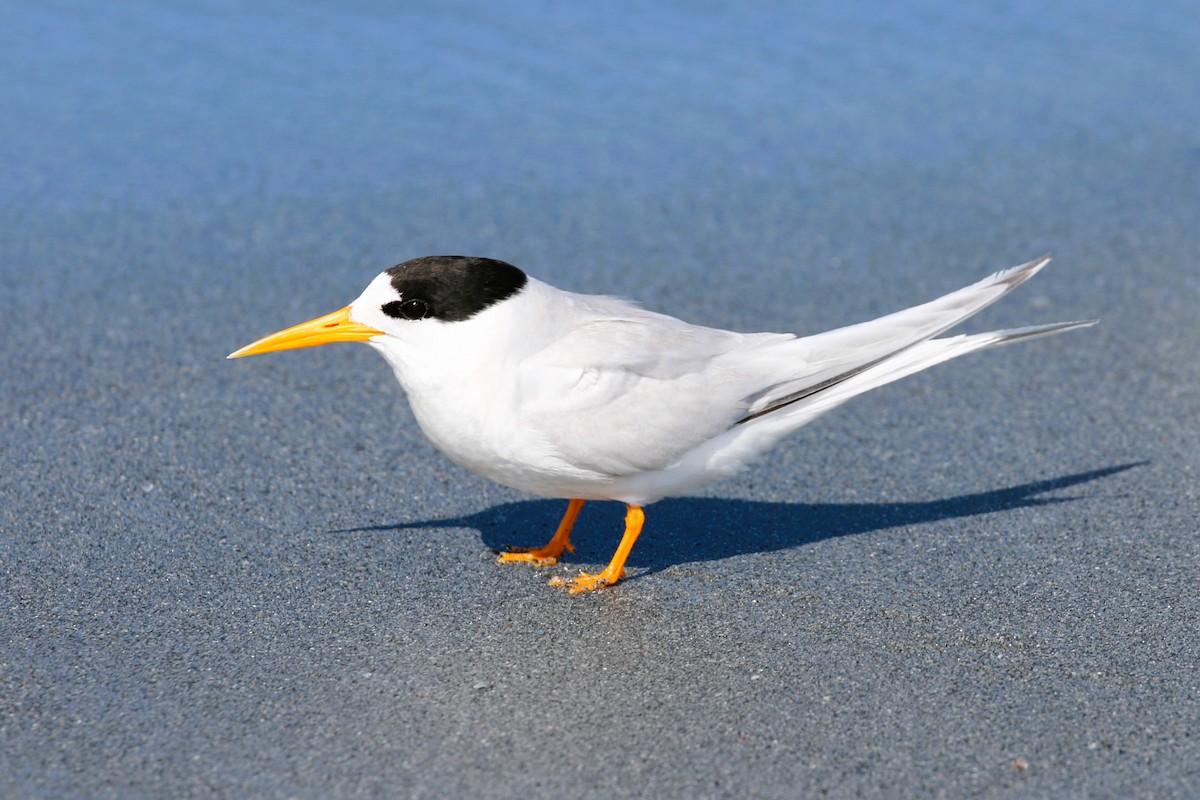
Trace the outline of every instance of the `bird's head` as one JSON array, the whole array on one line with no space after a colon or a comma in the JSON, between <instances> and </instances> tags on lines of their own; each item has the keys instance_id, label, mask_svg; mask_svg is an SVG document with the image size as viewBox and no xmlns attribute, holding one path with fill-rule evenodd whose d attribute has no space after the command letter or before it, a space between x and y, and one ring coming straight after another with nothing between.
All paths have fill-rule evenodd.
<instances>
[{"instance_id":1,"label":"bird's head","mask_svg":"<svg viewBox=\"0 0 1200 800\"><path fill-rule=\"evenodd\" d=\"M337 311L264 337L230 354L228 359L282 350L311 347L341 341L368 341L385 346L391 341L397 344L419 340L438 327L468 320L484 310L518 293L529 280L523 271L509 264L493 259L457 256L428 256L401 263L379 274L351 304Z\"/></svg>"}]
</instances>

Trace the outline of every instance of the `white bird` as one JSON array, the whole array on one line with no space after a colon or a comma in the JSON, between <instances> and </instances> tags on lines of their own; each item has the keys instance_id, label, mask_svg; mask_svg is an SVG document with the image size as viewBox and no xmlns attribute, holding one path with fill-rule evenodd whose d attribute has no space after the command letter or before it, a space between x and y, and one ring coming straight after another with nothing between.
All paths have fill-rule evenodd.
<instances>
[{"instance_id":1,"label":"white bird","mask_svg":"<svg viewBox=\"0 0 1200 800\"><path fill-rule=\"evenodd\" d=\"M1046 265L1048 257L1010 268L936 300L873 320L806 337L777 333L741 333L690 324L616 298L578 294L554 288L499 260L458 256L432 256L406 261L383 272L346 308L265 337L231 354L230 358L341 341L366 341L389 362L425 435L452 461L496 482L539 496L569 499L568 509L552 539L544 547L501 554L500 560L552 565L570 545L570 531L585 500L614 500L627 504L624 536L606 570L552 583L578 593L617 583L644 522L642 507L667 496L683 494L732 475L783 437L854 396L952 358L980 349L1095 324L1095 319L940 338L933 338L1002 297Z\"/></svg>"}]
</instances>

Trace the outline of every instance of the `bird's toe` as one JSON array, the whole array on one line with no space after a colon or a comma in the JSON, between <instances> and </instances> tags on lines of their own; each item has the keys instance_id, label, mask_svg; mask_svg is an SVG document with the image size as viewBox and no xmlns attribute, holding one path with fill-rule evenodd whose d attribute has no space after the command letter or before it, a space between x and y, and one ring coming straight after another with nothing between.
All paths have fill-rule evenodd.
<instances>
[{"instance_id":1,"label":"bird's toe","mask_svg":"<svg viewBox=\"0 0 1200 800\"><path fill-rule=\"evenodd\" d=\"M573 578L554 577L548 583L553 586L565 587L573 594L593 591L615 584L623 575L613 573L606 569L599 573L582 573Z\"/></svg>"},{"instance_id":2,"label":"bird's toe","mask_svg":"<svg viewBox=\"0 0 1200 800\"><path fill-rule=\"evenodd\" d=\"M559 554L547 554L541 548L529 550L513 550L499 554L497 559L499 563L527 563L537 567L551 566L557 563Z\"/></svg>"}]
</instances>

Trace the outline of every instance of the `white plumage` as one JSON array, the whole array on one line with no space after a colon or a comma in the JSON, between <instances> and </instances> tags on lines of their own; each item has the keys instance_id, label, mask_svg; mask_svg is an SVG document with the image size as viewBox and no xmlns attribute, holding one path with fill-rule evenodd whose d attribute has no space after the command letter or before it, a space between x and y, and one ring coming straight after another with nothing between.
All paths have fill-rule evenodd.
<instances>
[{"instance_id":1,"label":"white plumage","mask_svg":"<svg viewBox=\"0 0 1200 800\"><path fill-rule=\"evenodd\" d=\"M1049 259L1041 259L997 274L937 300L868 322L807 337L769 333L744 334L689 324L618 299L565 292L533 279L516 295L460 322L396 323L377 309L394 296L389 280L376 280L351 306L350 318L388 333L369 342L392 366L426 435L454 462L504 485L547 497L617 500L637 506L689 492L732 474L784 436L854 396L953 357L1020 338L1048 334L1091 323L1070 323L940 339L930 339L993 302L1039 270ZM805 393L828 382L832 385L804 397Z\"/></svg>"},{"instance_id":2,"label":"white plumage","mask_svg":"<svg viewBox=\"0 0 1200 800\"><path fill-rule=\"evenodd\" d=\"M386 358L407 395L423 432L453 461L496 482L537 495L585 500L618 500L635 510L666 496L686 493L729 476L790 433L852 397L947 360L980 349L1094 324L1090 320L940 338L942 333L992 303L1038 272L1050 259L1043 258L1000 272L939 299L867 322L806 337L774 333L740 333L693 325L617 299L561 291L498 261L437 257L405 263L379 275L347 309L259 341L234 355L322 343L336 339L365 340ZM562 546L541 548L519 559L551 564L568 544L575 503L556 536ZM615 559L605 574L577 578L571 588L582 591L615 582L623 572L624 558ZM315 323L339 334L313 337ZM630 547L641 526L639 515L635 531L625 533Z\"/></svg>"}]
</instances>

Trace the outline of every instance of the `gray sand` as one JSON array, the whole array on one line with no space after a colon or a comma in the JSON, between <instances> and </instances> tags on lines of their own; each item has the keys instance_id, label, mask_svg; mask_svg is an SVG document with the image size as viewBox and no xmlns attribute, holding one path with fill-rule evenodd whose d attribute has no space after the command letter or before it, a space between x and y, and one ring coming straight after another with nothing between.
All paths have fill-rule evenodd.
<instances>
[{"instance_id":1,"label":"gray sand","mask_svg":"<svg viewBox=\"0 0 1200 800\"><path fill-rule=\"evenodd\" d=\"M198 4L186 11L76 3L1 11L0 183L0 796L9 797L927 797L1194 797L1200 794L1200 487L1200 268L1200 42L1191 5L1015 9L995 16L929 3L886 13L869 5L782 14L608 4L594 11L474 4L428 12ZM696 322L747 330L818 331L912 305L1049 250L1056 261L965 330L1100 317L1100 327L958 360L860 399L802 431L737 479L651 507L625 583L581 598L547 587L548 576L603 566L619 538L620 506L590 503L576 528L577 553L548 571L494 563L493 549L548 539L564 504L496 487L451 465L423 439L384 363L366 347L345 345L225 362L225 354L261 335L345 305L379 269L417 255L444 252L502 257L563 288L623 295Z\"/></svg>"}]
</instances>

